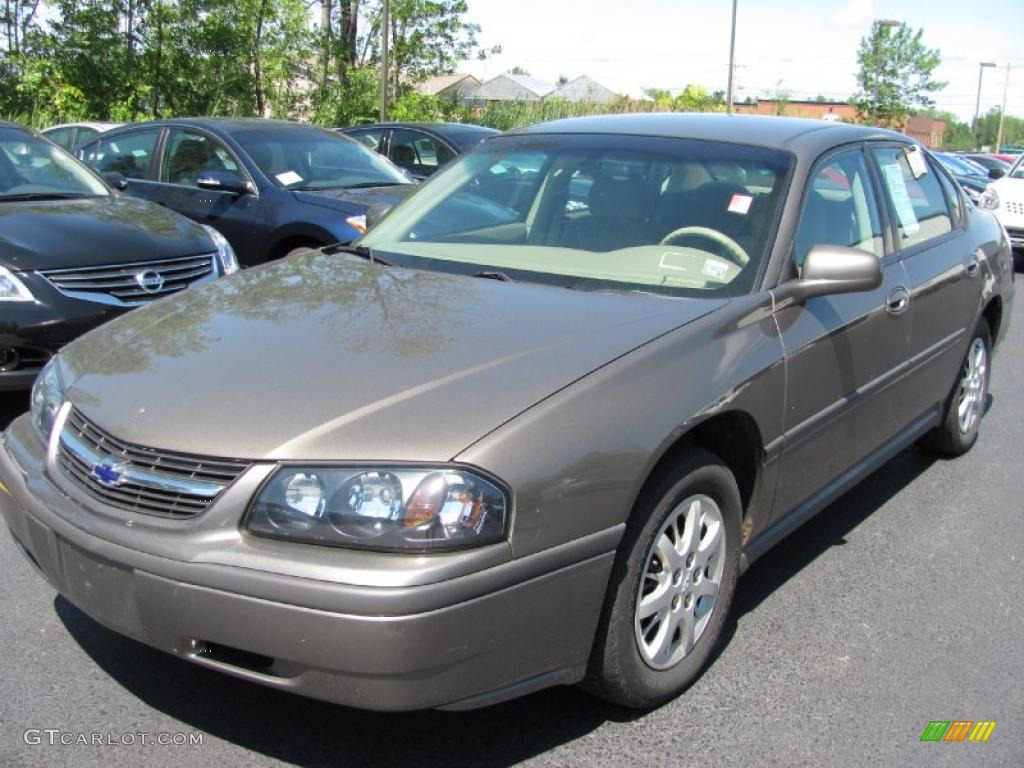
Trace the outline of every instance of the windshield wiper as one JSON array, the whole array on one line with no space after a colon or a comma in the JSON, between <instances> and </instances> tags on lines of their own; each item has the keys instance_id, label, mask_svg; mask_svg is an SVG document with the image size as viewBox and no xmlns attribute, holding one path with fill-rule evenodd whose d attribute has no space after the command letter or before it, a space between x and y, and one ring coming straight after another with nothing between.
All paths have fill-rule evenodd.
<instances>
[{"instance_id":1,"label":"windshield wiper","mask_svg":"<svg viewBox=\"0 0 1024 768\"><path fill-rule=\"evenodd\" d=\"M403 186L412 186L413 182L385 181L375 181L371 182L364 182L344 185L342 188L347 190L352 189L356 189L378 187Z\"/></svg>"},{"instance_id":2,"label":"windshield wiper","mask_svg":"<svg viewBox=\"0 0 1024 768\"><path fill-rule=\"evenodd\" d=\"M82 193L36 192L34 193L24 193L8 195L0 195L0 201L23 201L46 200L75 199L94 196Z\"/></svg>"},{"instance_id":3,"label":"windshield wiper","mask_svg":"<svg viewBox=\"0 0 1024 768\"><path fill-rule=\"evenodd\" d=\"M475 273L471 276L478 278L490 279L510 283L515 281L506 274L502 272L496 271L483 270Z\"/></svg>"},{"instance_id":4,"label":"windshield wiper","mask_svg":"<svg viewBox=\"0 0 1024 768\"><path fill-rule=\"evenodd\" d=\"M363 245L356 245L338 244L322 249L322 252L331 255L338 253L345 253L353 255L373 263L388 267L395 267L396 264L386 259L379 257L370 247Z\"/></svg>"}]
</instances>

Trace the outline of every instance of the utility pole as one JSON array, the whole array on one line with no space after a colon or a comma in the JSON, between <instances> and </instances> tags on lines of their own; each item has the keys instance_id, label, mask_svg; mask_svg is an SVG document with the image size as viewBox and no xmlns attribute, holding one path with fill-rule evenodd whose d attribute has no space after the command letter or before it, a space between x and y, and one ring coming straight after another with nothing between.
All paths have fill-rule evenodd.
<instances>
[{"instance_id":1,"label":"utility pole","mask_svg":"<svg viewBox=\"0 0 1024 768\"><path fill-rule=\"evenodd\" d=\"M998 153L1002 144L1004 128L1004 121L1006 110L1007 98L1011 66L1008 61L1004 87L1004 91L998 127L997 138L994 151Z\"/></svg>"},{"instance_id":2,"label":"utility pole","mask_svg":"<svg viewBox=\"0 0 1024 768\"><path fill-rule=\"evenodd\" d=\"M382 54L380 80L380 123L388 122L388 93L389 77L388 73L390 12L390 5L389 0L383 0L382 15Z\"/></svg>"},{"instance_id":3,"label":"utility pole","mask_svg":"<svg viewBox=\"0 0 1024 768\"><path fill-rule=\"evenodd\" d=\"M731 32L730 39L728 80L727 89L727 114L731 114L733 110L733 95L734 61L735 37L736 30L737 0L733 0L732 7Z\"/></svg>"},{"instance_id":4,"label":"utility pole","mask_svg":"<svg viewBox=\"0 0 1024 768\"><path fill-rule=\"evenodd\" d=\"M996 64L992 62L979 62L979 76L975 115L972 127L972 133L975 139L976 146L980 148L980 142L978 134L978 126L980 110L980 102L982 83L983 72L985 68L990 67L994 68Z\"/></svg>"}]
</instances>

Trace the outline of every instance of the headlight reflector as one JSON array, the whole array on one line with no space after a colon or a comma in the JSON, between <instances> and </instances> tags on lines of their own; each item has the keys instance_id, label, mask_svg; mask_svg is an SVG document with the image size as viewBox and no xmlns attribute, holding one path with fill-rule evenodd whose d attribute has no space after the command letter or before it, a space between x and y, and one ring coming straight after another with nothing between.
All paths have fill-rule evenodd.
<instances>
[{"instance_id":1,"label":"headlight reflector","mask_svg":"<svg viewBox=\"0 0 1024 768\"><path fill-rule=\"evenodd\" d=\"M282 467L269 479L251 505L246 518L246 529L254 534L319 544L389 551L442 551L481 546L504 539L509 497L495 483L463 468L355 467Z\"/></svg>"},{"instance_id":2,"label":"headlight reflector","mask_svg":"<svg viewBox=\"0 0 1024 768\"><path fill-rule=\"evenodd\" d=\"M994 188L990 186L981 194L978 206L986 210L997 210L1000 205L999 197L998 194Z\"/></svg>"},{"instance_id":3,"label":"headlight reflector","mask_svg":"<svg viewBox=\"0 0 1024 768\"><path fill-rule=\"evenodd\" d=\"M5 267L0 266L0 301L14 301L19 302L34 301L34 297L24 284L12 271Z\"/></svg>"},{"instance_id":4,"label":"headlight reflector","mask_svg":"<svg viewBox=\"0 0 1024 768\"><path fill-rule=\"evenodd\" d=\"M206 230L216 247L216 256L217 262L221 275L227 275L238 271L240 267L235 253L232 247L225 237L216 229L208 225L200 225Z\"/></svg>"},{"instance_id":5,"label":"headlight reflector","mask_svg":"<svg viewBox=\"0 0 1024 768\"><path fill-rule=\"evenodd\" d=\"M44 367L37 377L32 389L31 398L31 419L44 443L48 443L50 438L57 413L63 403L63 388L60 380L56 357L53 357Z\"/></svg>"}]
</instances>

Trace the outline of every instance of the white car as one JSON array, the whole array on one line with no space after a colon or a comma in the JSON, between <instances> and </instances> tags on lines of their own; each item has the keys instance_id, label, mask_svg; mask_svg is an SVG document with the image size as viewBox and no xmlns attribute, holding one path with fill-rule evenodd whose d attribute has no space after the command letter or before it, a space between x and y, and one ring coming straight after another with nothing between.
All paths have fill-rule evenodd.
<instances>
[{"instance_id":1,"label":"white car","mask_svg":"<svg viewBox=\"0 0 1024 768\"><path fill-rule=\"evenodd\" d=\"M125 123L113 122L93 122L70 123L51 126L41 131L41 135L70 151L82 144L105 132L125 125Z\"/></svg>"},{"instance_id":2,"label":"white car","mask_svg":"<svg viewBox=\"0 0 1024 768\"><path fill-rule=\"evenodd\" d=\"M983 194L979 206L992 212L1006 229L1014 249L1024 251L1024 154L1021 154L1006 175L992 182Z\"/></svg>"}]
</instances>

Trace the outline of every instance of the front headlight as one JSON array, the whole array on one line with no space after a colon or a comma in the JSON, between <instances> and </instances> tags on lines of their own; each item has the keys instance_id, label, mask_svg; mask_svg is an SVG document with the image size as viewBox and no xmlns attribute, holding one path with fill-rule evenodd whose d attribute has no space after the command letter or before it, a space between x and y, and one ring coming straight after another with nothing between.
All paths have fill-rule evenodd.
<instances>
[{"instance_id":1,"label":"front headlight","mask_svg":"<svg viewBox=\"0 0 1024 768\"><path fill-rule=\"evenodd\" d=\"M5 301L22 302L35 300L32 294L19 278L10 270L6 267L0 266L0 301Z\"/></svg>"},{"instance_id":2,"label":"front headlight","mask_svg":"<svg viewBox=\"0 0 1024 768\"><path fill-rule=\"evenodd\" d=\"M37 377L32 389L31 398L31 419L44 443L48 444L56 417L64 398L63 388L58 371L57 358L53 357L44 367Z\"/></svg>"},{"instance_id":3,"label":"front headlight","mask_svg":"<svg viewBox=\"0 0 1024 768\"><path fill-rule=\"evenodd\" d=\"M987 210L998 210L1000 203L998 194L994 188L988 187L981 195L978 204L979 207Z\"/></svg>"},{"instance_id":4,"label":"front headlight","mask_svg":"<svg viewBox=\"0 0 1024 768\"><path fill-rule=\"evenodd\" d=\"M481 546L498 542L505 537L509 502L507 494L493 482L463 468L354 467L282 467L268 480L251 505L246 518L246 530L255 534L317 544L389 551L442 551Z\"/></svg>"},{"instance_id":5,"label":"front headlight","mask_svg":"<svg viewBox=\"0 0 1024 768\"><path fill-rule=\"evenodd\" d=\"M235 253L232 247L225 237L216 229L208 225L201 225L207 232L213 241L216 247L216 257L221 275L227 275L238 271L240 267Z\"/></svg>"}]
</instances>

